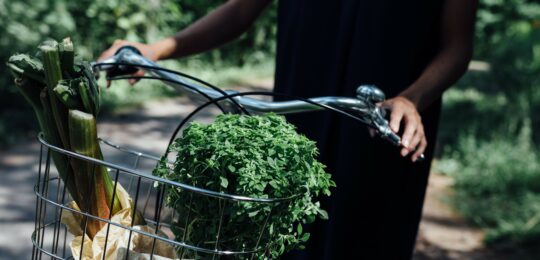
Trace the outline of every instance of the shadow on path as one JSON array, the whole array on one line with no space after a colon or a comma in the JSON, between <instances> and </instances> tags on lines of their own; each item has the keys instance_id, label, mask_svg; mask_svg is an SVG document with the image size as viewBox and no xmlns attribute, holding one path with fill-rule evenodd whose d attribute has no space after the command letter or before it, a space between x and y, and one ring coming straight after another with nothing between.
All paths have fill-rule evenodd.
<instances>
[{"instance_id":1,"label":"shadow on path","mask_svg":"<svg viewBox=\"0 0 540 260\"><path fill-rule=\"evenodd\" d=\"M33 188L37 178L40 146L36 138L0 152L0 174L2 179L0 186L0 259L31 259L32 245L30 237L34 229L35 207L36 199ZM184 117L194 109L195 105L185 98L170 99L154 101L132 110L99 119L98 133L101 138L112 141L119 145L154 155L159 156L164 152L174 130ZM104 148L103 152L107 161L128 164L132 158L114 149ZM218 111L213 108L201 112L196 120L209 123ZM153 162L143 166L149 173L154 166ZM49 190L56 190L52 186Z\"/></svg>"}]
</instances>

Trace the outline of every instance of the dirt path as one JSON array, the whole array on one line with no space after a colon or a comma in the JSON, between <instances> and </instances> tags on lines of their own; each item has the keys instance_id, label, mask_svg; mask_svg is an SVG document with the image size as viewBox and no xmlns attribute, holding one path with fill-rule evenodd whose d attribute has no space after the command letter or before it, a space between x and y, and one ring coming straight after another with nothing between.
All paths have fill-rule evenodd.
<instances>
[{"instance_id":1,"label":"dirt path","mask_svg":"<svg viewBox=\"0 0 540 260\"><path fill-rule=\"evenodd\" d=\"M32 245L30 237L34 229L35 205L36 198L33 189L37 177L39 152L40 147L36 139L24 141L4 151L0 151L0 260L17 259L31 259ZM107 140L113 140L116 144L126 147L135 148L139 151L155 155L160 155L164 152L171 134L176 126L194 107L184 98L155 101L134 110L124 113L120 113L112 117L101 118L98 128L99 136ZM125 154L111 149L104 149L105 158L122 161Z\"/></svg>"},{"instance_id":2,"label":"dirt path","mask_svg":"<svg viewBox=\"0 0 540 260\"><path fill-rule=\"evenodd\" d=\"M427 259L458 259L462 260L500 259L485 249L482 242L484 234L480 229L472 227L451 208L448 204L449 199L452 194L452 178L436 173L431 173L424 206L423 215L419 231L414 259L420 260Z\"/></svg>"},{"instance_id":3,"label":"dirt path","mask_svg":"<svg viewBox=\"0 0 540 260\"><path fill-rule=\"evenodd\" d=\"M485 234L481 229L471 226L448 205L453 192L452 186L454 181L449 177L436 173L431 173L427 191L422 220L419 231L414 258L416 260L434 259L451 260L512 260L517 259L521 260L538 259L537 255L532 254L526 250L503 244L491 246L487 249L482 242Z\"/></svg>"}]
</instances>

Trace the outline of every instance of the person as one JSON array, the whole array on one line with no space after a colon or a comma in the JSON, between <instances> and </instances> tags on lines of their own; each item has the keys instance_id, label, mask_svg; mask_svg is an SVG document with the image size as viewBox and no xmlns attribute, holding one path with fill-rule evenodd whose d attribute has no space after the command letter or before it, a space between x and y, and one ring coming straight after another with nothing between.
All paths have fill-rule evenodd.
<instances>
[{"instance_id":1,"label":"person","mask_svg":"<svg viewBox=\"0 0 540 260\"><path fill-rule=\"evenodd\" d=\"M316 141L321 151L320 157L337 184L331 197L322 201L322 205L329 213L329 220L317 221L308 227L311 237L305 250L285 254L284 259L410 259L413 252L434 148L443 92L464 74L472 55L472 41L478 0L419 0L415 1L381 0L339 0L333 1L311 0L281 1L278 5L278 25L275 91L302 97L327 96L354 96L356 87L362 84L375 84L390 98L379 104L390 110L390 127L401 136L403 147L399 149L371 136L366 128L349 119L325 112L302 114L287 117L289 121L297 125L299 131ZM267 0L230 0L175 35L151 44L136 43L119 40L101 55L100 59L110 56L120 47L129 44L139 48L145 56L155 61L183 57L212 49L232 40L245 32L271 1ZM421 153L425 153L425 161L416 163Z\"/></svg>"}]
</instances>

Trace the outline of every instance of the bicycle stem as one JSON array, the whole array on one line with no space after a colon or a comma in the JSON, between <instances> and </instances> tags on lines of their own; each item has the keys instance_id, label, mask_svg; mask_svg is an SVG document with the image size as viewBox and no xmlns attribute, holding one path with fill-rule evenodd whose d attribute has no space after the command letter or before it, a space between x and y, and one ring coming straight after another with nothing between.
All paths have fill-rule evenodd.
<instances>
[{"instance_id":1,"label":"bicycle stem","mask_svg":"<svg viewBox=\"0 0 540 260\"><path fill-rule=\"evenodd\" d=\"M202 86L190 79L177 74L162 70L159 65L141 55L137 49L131 46L124 46L117 51L115 55L99 63L95 63L93 68L110 72L114 70L118 73L127 74L134 72L134 68L142 69L153 76L164 79L164 83L183 93L187 94L191 99L201 101L207 101L207 97L215 99L223 96L223 93L210 88ZM385 110L376 105L385 100L385 96L383 92L375 86L371 85L362 85L357 88L356 98L331 96L317 97L309 98L310 101L344 111L355 116L363 123L376 130L377 134L382 138L397 146L402 147L401 138L390 129L388 121L385 118ZM237 96L232 99L249 112L260 113L273 112L277 114L289 114L321 110L325 108L301 100L279 101L268 101L241 96ZM239 113L237 106L229 99L225 99L219 102L226 112ZM229 90L225 90L224 93L229 94L237 93L235 91ZM208 96L205 97L199 93L200 91ZM418 160L425 158L422 154ZM117 65L120 63L125 65Z\"/></svg>"}]
</instances>

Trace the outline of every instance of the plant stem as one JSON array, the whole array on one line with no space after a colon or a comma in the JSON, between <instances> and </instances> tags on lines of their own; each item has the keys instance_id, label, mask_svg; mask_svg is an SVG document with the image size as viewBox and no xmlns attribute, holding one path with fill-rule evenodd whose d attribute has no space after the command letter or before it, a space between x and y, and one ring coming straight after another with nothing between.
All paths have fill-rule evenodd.
<instances>
[{"instance_id":1,"label":"plant stem","mask_svg":"<svg viewBox=\"0 0 540 260\"><path fill-rule=\"evenodd\" d=\"M55 124L56 124L60 138L65 149L70 149L69 138L67 130L67 110L60 100L56 96L53 90L62 78L58 49L58 44L55 42L46 42L39 47L43 56L43 63L50 105Z\"/></svg>"},{"instance_id":2,"label":"plant stem","mask_svg":"<svg viewBox=\"0 0 540 260\"><path fill-rule=\"evenodd\" d=\"M74 63L74 47L72 42L70 38L66 38L59 44L60 58L60 64L63 72L67 74L71 77L75 76Z\"/></svg>"},{"instance_id":3,"label":"plant stem","mask_svg":"<svg viewBox=\"0 0 540 260\"><path fill-rule=\"evenodd\" d=\"M109 218L109 207L110 203L108 199L112 199L112 195L107 196L108 193L112 194L112 182L105 168L98 164L82 160L72 159L71 162L77 178L77 184L79 189L83 188L86 192L87 203L80 201L80 203L86 204L82 209L94 215L105 219ZM69 110L69 128L72 147L72 151L88 157L98 158L98 143L96 122L93 115L77 110ZM89 220L88 231L88 235L92 238L101 228L105 224L94 220ZM92 188L91 183L94 184Z\"/></svg>"},{"instance_id":4,"label":"plant stem","mask_svg":"<svg viewBox=\"0 0 540 260\"><path fill-rule=\"evenodd\" d=\"M50 107L50 103L48 95L48 91L44 88L41 92L40 97L41 105L43 109L41 113L43 115L42 120L42 131L45 137L45 140L52 145L59 147L61 146L61 141L56 130L56 128ZM81 196L79 195L78 190L73 177L73 171L69 164L67 156L54 151L50 151L52 157L57 169L60 176L65 183L71 196L76 202L80 201Z\"/></svg>"}]
</instances>

